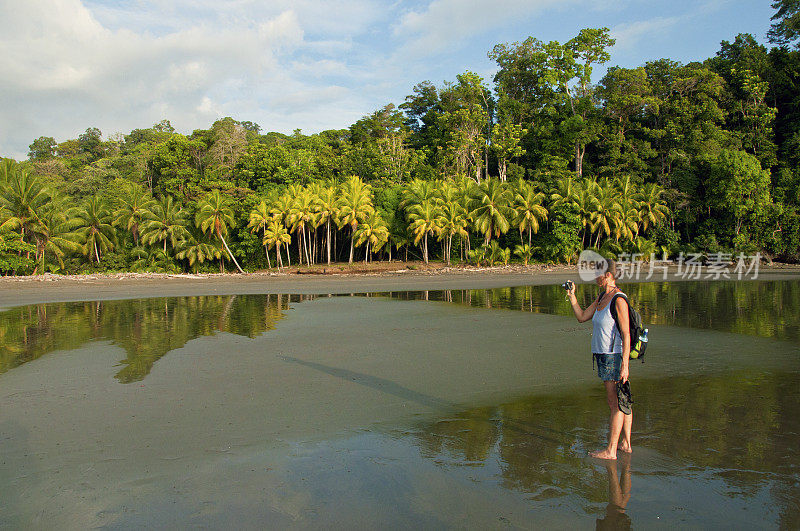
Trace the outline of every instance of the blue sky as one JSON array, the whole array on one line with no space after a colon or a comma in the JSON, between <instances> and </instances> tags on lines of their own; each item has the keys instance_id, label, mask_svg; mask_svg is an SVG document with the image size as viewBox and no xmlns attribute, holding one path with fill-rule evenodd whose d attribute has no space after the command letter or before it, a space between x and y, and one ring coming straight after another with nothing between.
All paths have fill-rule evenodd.
<instances>
[{"instance_id":1,"label":"blue sky","mask_svg":"<svg viewBox=\"0 0 800 531\"><path fill-rule=\"evenodd\" d=\"M380 1L376 0L227 0L0 0L0 121L0 155L25 159L28 145L39 136L53 136L58 142L75 137L89 127L100 127L105 137L168 119L182 133L206 127L224 115L259 123L265 131L290 132L297 127L308 133L344 127L388 103L400 104L416 83L428 80L440 85L468 69L490 80L496 68L486 55L496 43L521 41L530 36L545 40L568 40L584 27L609 27L617 40L609 65L632 66L663 57L686 62L713 56L722 40L731 40L739 33L752 33L763 43L772 13L769 0L491 0ZM595 81L601 77L604 69L595 70Z\"/></svg>"}]
</instances>

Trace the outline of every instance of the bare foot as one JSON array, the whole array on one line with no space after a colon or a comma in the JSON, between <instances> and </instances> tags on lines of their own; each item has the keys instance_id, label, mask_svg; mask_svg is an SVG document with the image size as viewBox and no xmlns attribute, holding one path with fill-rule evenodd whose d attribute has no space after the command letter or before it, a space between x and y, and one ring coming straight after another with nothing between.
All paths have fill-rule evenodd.
<instances>
[{"instance_id":1,"label":"bare foot","mask_svg":"<svg viewBox=\"0 0 800 531\"><path fill-rule=\"evenodd\" d=\"M629 443L625 442L619 445L618 449L621 451L629 454L632 453L632 448Z\"/></svg>"},{"instance_id":2,"label":"bare foot","mask_svg":"<svg viewBox=\"0 0 800 531\"><path fill-rule=\"evenodd\" d=\"M601 451L590 452L589 456L599 459L614 460L618 459L615 453L611 453L606 449Z\"/></svg>"}]
</instances>

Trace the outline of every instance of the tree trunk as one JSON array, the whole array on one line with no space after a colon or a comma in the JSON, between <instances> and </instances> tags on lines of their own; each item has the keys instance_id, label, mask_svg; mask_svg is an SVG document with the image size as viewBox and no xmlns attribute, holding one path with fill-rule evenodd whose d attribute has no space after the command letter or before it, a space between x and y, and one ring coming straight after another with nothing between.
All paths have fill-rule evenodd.
<instances>
[{"instance_id":1,"label":"tree trunk","mask_svg":"<svg viewBox=\"0 0 800 531\"><path fill-rule=\"evenodd\" d=\"M585 147L582 149L579 142L576 141L575 146L575 171L579 177L582 177L582 162L585 152Z\"/></svg>"},{"instance_id":2,"label":"tree trunk","mask_svg":"<svg viewBox=\"0 0 800 531\"><path fill-rule=\"evenodd\" d=\"M447 265L450 265L450 260L452 252L452 240L453 236L452 234L448 236L448 244L447 261Z\"/></svg>"},{"instance_id":3,"label":"tree trunk","mask_svg":"<svg viewBox=\"0 0 800 531\"><path fill-rule=\"evenodd\" d=\"M298 262L299 266L302 266L303 260L303 248L302 237L300 233L300 230L298 229L295 234L295 239L297 240L298 254Z\"/></svg>"},{"instance_id":4,"label":"tree trunk","mask_svg":"<svg viewBox=\"0 0 800 531\"><path fill-rule=\"evenodd\" d=\"M268 268L271 269L271 265L269 253L268 248L265 244L265 251L268 263Z\"/></svg>"},{"instance_id":5,"label":"tree trunk","mask_svg":"<svg viewBox=\"0 0 800 531\"><path fill-rule=\"evenodd\" d=\"M244 273L244 272L233 255L228 246L226 242L222 236L220 231L218 234L224 246L230 257L234 262L236 266L240 273Z\"/></svg>"},{"instance_id":6,"label":"tree trunk","mask_svg":"<svg viewBox=\"0 0 800 531\"><path fill-rule=\"evenodd\" d=\"M93 241L93 242L95 254L97 261L97 262L99 266L100 259L98 250L96 242L96 240Z\"/></svg>"},{"instance_id":7,"label":"tree trunk","mask_svg":"<svg viewBox=\"0 0 800 531\"><path fill-rule=\"evenodd\" d=\"M328 219L326 223L327 235L326 239L327 255L327 264L330 265L331 263L331 244L330 239L331 235L330 226L330 219Z\"/></svg>"},{"instance_id":8,"label":"tree trunk","mask_svg":"<svg viewBox=\"0 0 800 531\"><path fill-rule=\"evenodd\" d=\"M428 239L427 230L424 235L424 260L427 265L428 263Z\"/></svg>"},{"instance_id":9,"label":"tree trunk","mask_svg":"<svg viewBox=\"0 0 800 531\"><path fill-rule=\"evenodd\" d=\"M349 264L353 264L354 250L354 236L355 226L351 225L351 244L350 249Z\"/></svg>"}]
</instances>

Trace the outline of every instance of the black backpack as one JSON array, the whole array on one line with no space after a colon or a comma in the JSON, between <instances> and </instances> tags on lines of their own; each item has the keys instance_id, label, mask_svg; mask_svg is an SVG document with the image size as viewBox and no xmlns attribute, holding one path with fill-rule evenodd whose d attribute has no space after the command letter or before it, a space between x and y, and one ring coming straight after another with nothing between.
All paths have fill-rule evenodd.
<instances>
[{"instance_id":1,"label":"black backpack","mask_svg":"<svg viewBox=\"0 0 800 531\"><path fill-rule=\"evenodd\" d=\"M630 359L641 359L642 363L644 362L644 356L647 346L647 329L643 328L641 316L631 305L627 296L621 293L616 293L610 302L610 312L616 324L618 332L621 333L617 316L615 304L616 299L620 297L625 300L628 305L630 335L632 344L630 351Z\"/></svg>"}]
</instances>

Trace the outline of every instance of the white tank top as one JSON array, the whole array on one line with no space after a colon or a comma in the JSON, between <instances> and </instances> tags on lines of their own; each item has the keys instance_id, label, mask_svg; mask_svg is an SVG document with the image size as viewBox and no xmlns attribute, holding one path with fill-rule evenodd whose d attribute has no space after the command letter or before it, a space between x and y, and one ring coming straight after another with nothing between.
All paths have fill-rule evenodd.
<instances>
[{"instance_id":1,"label":"white tank top","mask_svg":"<svg viewBox=\"0 0 800 531\"><path fill-rule=\"evenodd\" d=\"M622 353L622 339L617 329L615 321L610 311L611 304L609 303L603 309L595 311L592 318L593 328L591 344L592 353Z\"/></svg>"}]
</instances>

